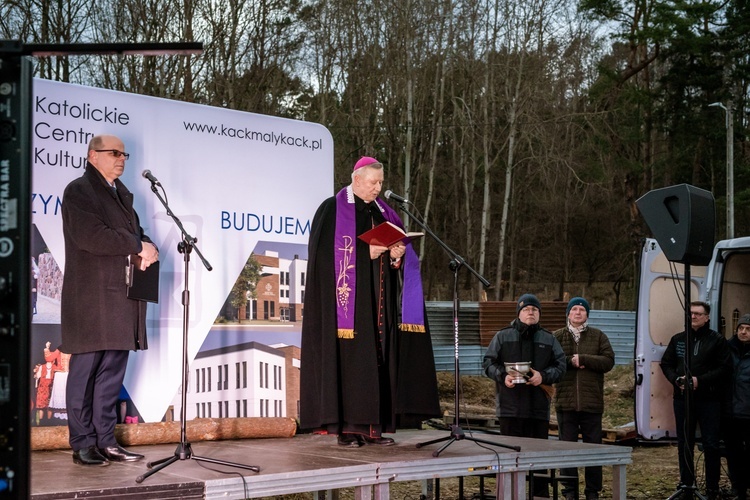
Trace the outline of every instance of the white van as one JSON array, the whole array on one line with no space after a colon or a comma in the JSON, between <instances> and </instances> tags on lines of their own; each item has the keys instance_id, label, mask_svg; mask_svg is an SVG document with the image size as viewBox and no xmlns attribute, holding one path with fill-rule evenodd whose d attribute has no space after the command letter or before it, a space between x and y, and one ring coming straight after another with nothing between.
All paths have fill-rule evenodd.
<instances>
[{"instance_id":1,"label":"white van","mask_svg":"<svg viewBox=\"0 0 750 500\"><path fill-rule=\"evenodd\" d=\"M672 388L658 365L672 335L685 330L684 278L685 274L684 264L669 262L655 239L646 239L642 249L636 323L635 362L635 414L636 430L639 437L648 440L656 440L664 438L676 438L674 417L672 405ZM734 333L739 317L750 312L750 237L719 241L715 246L711 260L707 266L690 266L690 301L702 300L711 305L710 326L730 339Z\"/></svg>"}]
</instances>

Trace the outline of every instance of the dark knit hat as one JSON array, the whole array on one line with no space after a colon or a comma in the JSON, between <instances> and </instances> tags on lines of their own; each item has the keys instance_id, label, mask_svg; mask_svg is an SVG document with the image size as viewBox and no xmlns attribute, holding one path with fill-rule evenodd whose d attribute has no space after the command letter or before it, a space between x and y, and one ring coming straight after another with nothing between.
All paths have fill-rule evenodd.
<instances>
[{"instance_id":1,"label":"dark knit hat","mask_svg":"<svg viewBox=\"0 0 750 500\"><path fill-rule=\"evenodd\" d=\"M578 305L584 307L588 316L590 312L590 306L588 302L585 298L581 297L573 297L569 302L567 306L566 313L566 318L568 317L572 308L573 307Z\"/></svg>"},{"instance_id":2,"label":"dark knit hat","mask_svg":"<svg viewBox=\"0 0 750 500\"><path fill-rule=\"evenodd\" d=\"M737 325L738 327L741 325L750 325L750 314L744 314L739 320Z\"/></svg>"},{"instance_id":3,"label":"dark knit hat","mask_svg":"<svg viewBox=\"0 0 750 500\"><path fill-rule=\"evenodd\" d=\"M517 316L522 309L528 306L534 306L541 311L541 305L539 301L535 295L531 294L523 294L519 299L517 305Z\"/></svg>"}]
</instances>

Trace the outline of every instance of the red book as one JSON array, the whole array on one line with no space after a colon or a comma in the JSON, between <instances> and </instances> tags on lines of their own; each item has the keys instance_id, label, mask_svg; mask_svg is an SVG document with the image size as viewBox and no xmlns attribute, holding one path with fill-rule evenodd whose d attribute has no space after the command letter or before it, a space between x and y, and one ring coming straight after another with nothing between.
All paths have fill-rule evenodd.
<instances>
[{"instance_id":1,"label":"red book","mask_svg":"<svg viewBox=\"0 0 750 500\"><path fill-rule=\"evenodd\" d=\"M397 242L402 241L406 244L415 239L425 235L421 232L412 232L406 233L398 226L388 221L386 221L358 236L359 239L371 245L375 245L389 247Z\"/></svg>"}]
</instances>

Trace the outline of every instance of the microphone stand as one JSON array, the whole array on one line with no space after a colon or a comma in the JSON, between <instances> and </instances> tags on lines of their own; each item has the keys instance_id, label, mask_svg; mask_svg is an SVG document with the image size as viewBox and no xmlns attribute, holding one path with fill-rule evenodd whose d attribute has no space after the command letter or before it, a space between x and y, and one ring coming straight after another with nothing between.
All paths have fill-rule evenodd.
<instances>
[{"instance_id":1,"label":"microphone stand","mask_svg":"<svg viewBox=\"0 0 750 500\"><path fill-rule=\"evenodd\" d=\"M684 387L685 417L683 422L684 430L684 448L683 453L687 453L693 459L685 462L694 481L691 485L680 484L676 492L671 495L667 500L674 500L682 498L691 498L695 497L700 500L707 500L697 489L694 453L695 441L695 430L693 410L693 384L690 359L690 339L692 323L691 318L691 266L689 262L684 262L685 302L685 313L684 317L685 329L685 349L683 355L683 362L685 370L684 381ZM692 446L688 453L688 446L692 442ZM688 432L692 432L692 436L688 436Z\"/></svg>"},{"instance_id":2,"label":"microphone stand","mask_svg":"<svg viewBox=\"0 0 750 500\"><path fill-rule=\"evenodd\" d=\"M180 441L173 455L156 461L147 463L148 471L136 478L135 482L140 483L150 476L179 460L186 460L191 459L201 462L205 462L232 467L240 468L256 472L260 471L259 467L194 455L186 434L186 396L188 384L188 364L188 340L190 295L189 288L189 268L190 254L193 248L207 270L211 271L212 267L204 257L196 245L197 239L187 233L178 217L170 209L166 201L158 191L157 186L162 186L154 177L151 181L151 189L165 208L167 213L173 220L182 233L182 240L177 246L178 252L183 254L184 268L184 289L182 293L183 317L182 373L180 421Z\"/></svg>"},{"instance_id":3,"label":"microphone stand","mask_svg":"<svg viewBox=\"0 0 750 500\"><path fill-rule=\"evenodd\" d=\"M407 207L408 200L394 200L400 203L400 208L444 249L451 258L449 267L453 273L453 318L454 340L454 364L455 386L454 411L454 423L450 427L450 435L416 444L417 448L441 442L449 441L431 454L436 457L455 441L466 440L493 446L500 446L517 451L521 450L520 446L513 446L476 438L466 434L460 425L460 378L459 355L459 311L460 307L458 296L458 272L463 266L467 269L486 287L490 286L489 281L468 265L465 260L440 239L427 225L412 214Z\"/></svg>"}]
</instances>

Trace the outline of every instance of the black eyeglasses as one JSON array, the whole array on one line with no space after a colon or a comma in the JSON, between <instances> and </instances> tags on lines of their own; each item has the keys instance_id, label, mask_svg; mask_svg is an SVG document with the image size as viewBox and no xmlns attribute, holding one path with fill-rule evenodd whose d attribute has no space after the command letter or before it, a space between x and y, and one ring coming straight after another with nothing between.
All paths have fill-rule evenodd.
<instances>
[{"instance_id":1,"label":"black eyeglasses","mask_svg":"<svg viewBox=\"0 0 750 500\"><path fill-rule=\"evenodd\" d=\"M128 159L129 159L130 154L114 149L107 149L103 150L95 150L93 151L100 152L110 152L115 158L124 157L126 161Z\"/></svg>"}]
</instances>

